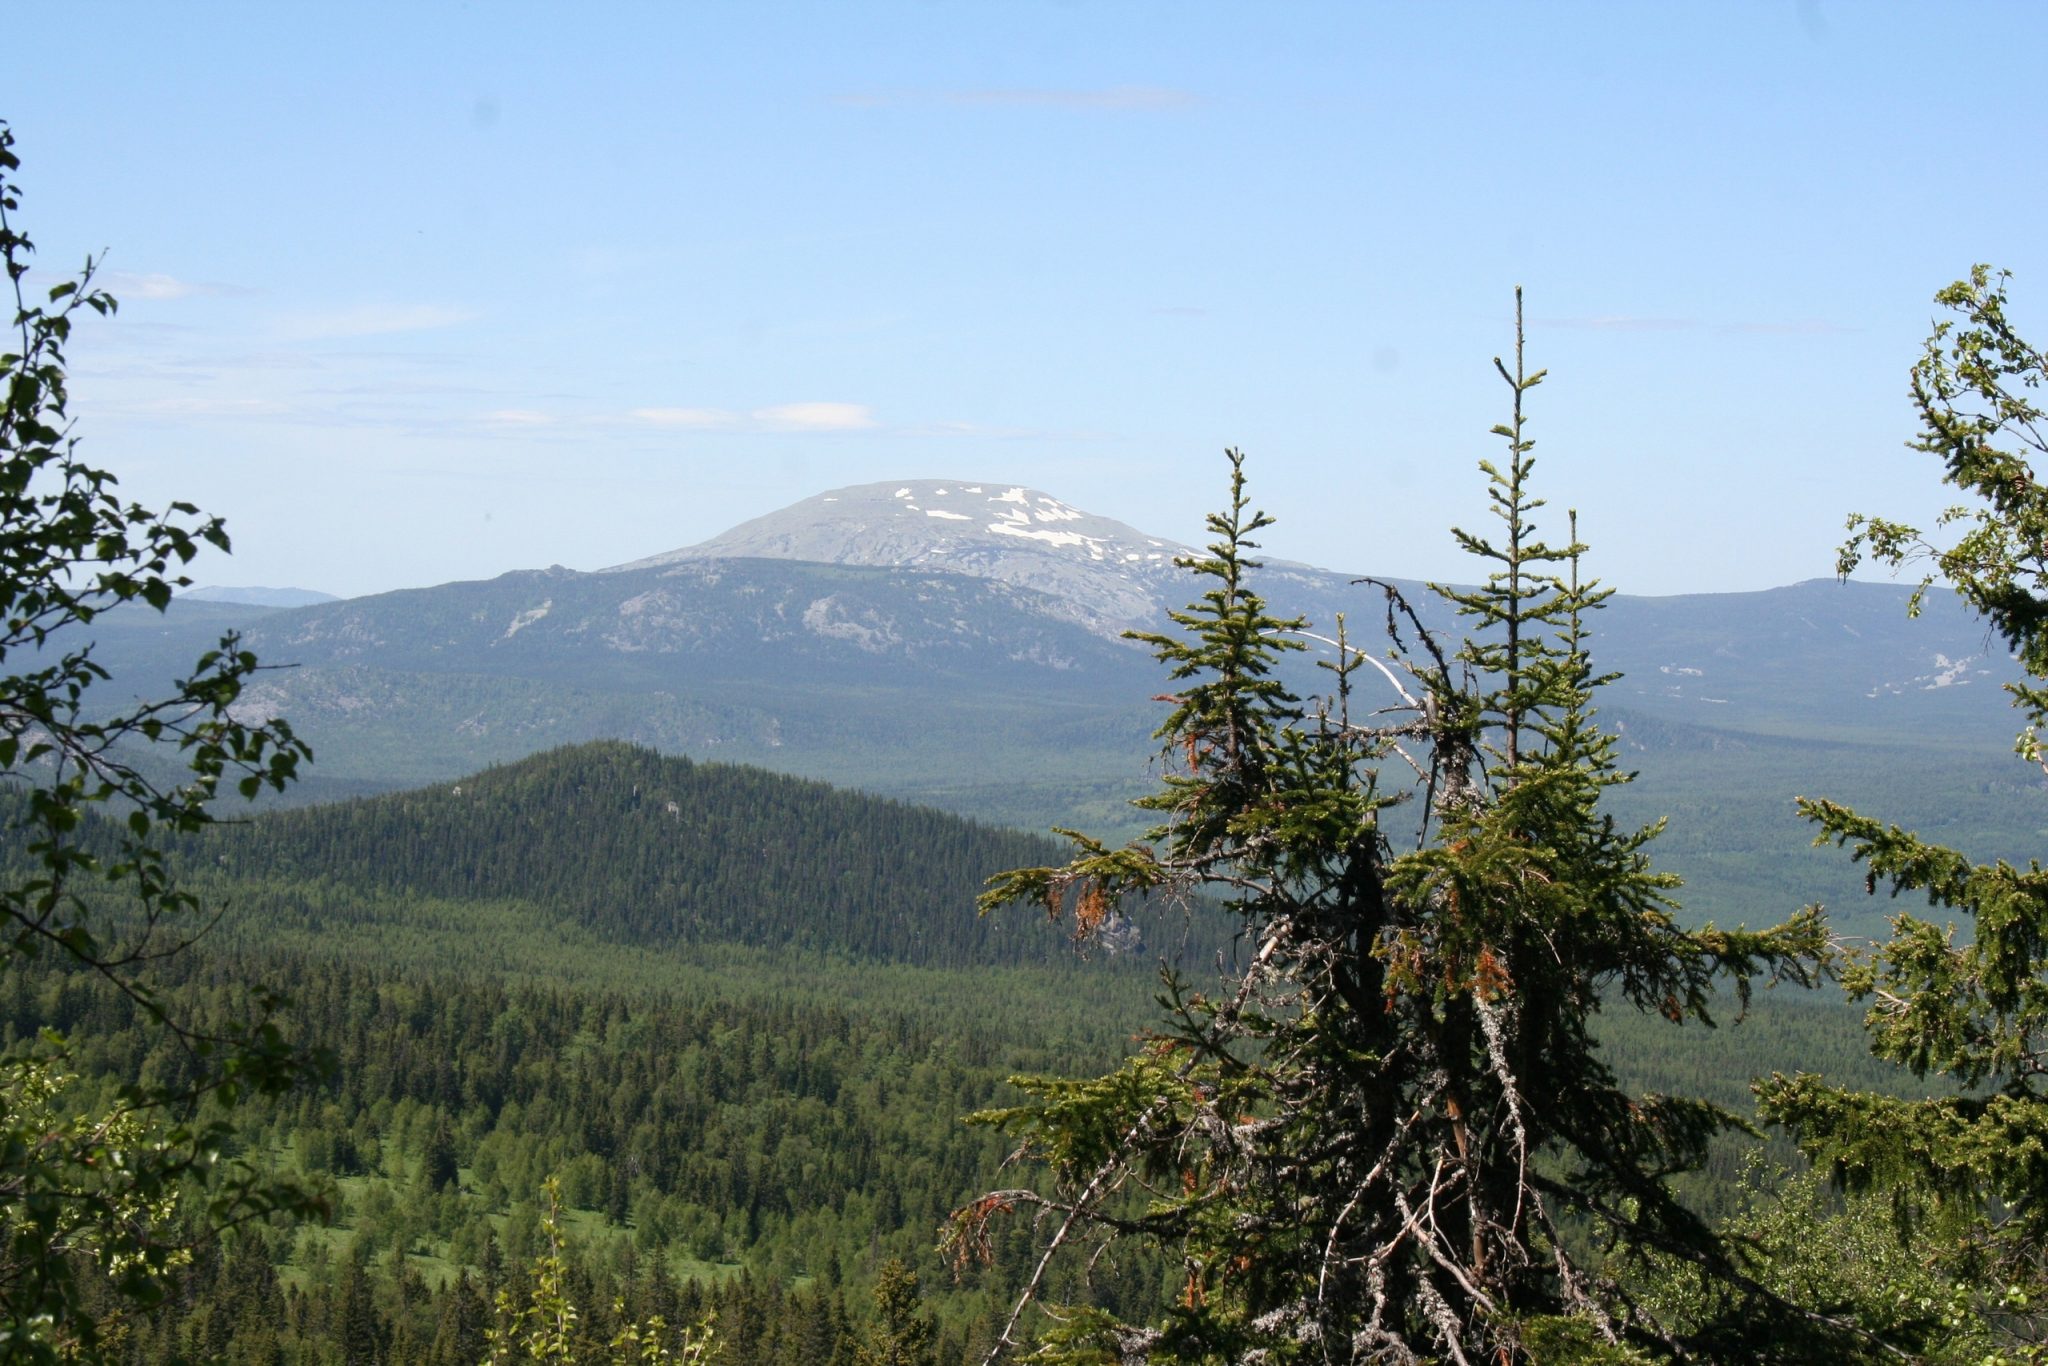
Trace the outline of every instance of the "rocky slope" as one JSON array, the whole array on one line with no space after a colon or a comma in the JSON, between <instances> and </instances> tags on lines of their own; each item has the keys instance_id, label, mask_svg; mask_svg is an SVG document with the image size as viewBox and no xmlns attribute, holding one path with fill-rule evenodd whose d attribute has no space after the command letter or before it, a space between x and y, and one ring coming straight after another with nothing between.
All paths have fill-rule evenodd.
<instances>
[{"instance_id":1,"label":"rocky slope","mask_svg":"<svg viewBox=\"0 0 2048 1366\"><path fill-rule=\"evenodd\" d=\"M1187 576L1174 562L1190 548L1081 510L1037 490L1017 485L941 480L912 480L847 487L823 493L733 528L709 541L620 565L613 572L627 572L708 559L747 557L852 565L930 568L992 580L1046 595L1046 611L1112 637L1129 628L1153 628Z\"/></svg>"}]
</instances>

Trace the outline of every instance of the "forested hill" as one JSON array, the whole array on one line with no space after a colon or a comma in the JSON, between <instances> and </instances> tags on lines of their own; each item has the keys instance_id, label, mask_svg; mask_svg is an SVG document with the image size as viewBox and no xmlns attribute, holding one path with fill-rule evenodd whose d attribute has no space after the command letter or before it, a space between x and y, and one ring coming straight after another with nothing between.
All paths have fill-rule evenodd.
<instances>
[{"instance_id":1,"label":"forested hill","mask_svg":"<svg viewBox=\"0 0 2048 1366\"><path fill-rule=\"evenodd\" d=\"M514 902L579 921L603 938L632 944L719 943L780 947L929 966L1035 962L1073 954L1060 931L1028 917L976 918L973 898L989 875L1008 868L1054 862L1060 852L1045 839L988 827L963 818L748 767L698 763L616 741L551 750L453 783L323 807L273 812L207 837L202 862L238 882L323 886L342 893Z\"/></svg>"}]
</instances>

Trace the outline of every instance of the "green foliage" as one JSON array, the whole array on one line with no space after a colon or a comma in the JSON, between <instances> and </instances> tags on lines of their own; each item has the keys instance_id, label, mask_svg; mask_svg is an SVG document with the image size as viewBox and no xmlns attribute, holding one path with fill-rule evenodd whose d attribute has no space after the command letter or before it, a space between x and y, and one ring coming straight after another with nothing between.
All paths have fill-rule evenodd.
<instances>
[{"instance_id":1,"label":"green foliage","mask_svg":"<svg viewBox=\"0 0 2048 1366\"><path fill-rule=\"evenodd\" d=\"M542 1242L528 1272L533 1285L523 1300L509 1288L499 1290L496 1302L497 1323L485 1332L488 1349L485 1366L507 1366L520 1362L591 1362L605 1359L617 1366L674 1361L693 1366L709 1358L714 1338L710 1316L682 1332L678 1345L670 1347L668 1326L658 1313L642 1321L626 1320L601 1348L580 1329L578 1309L568 1288L569 1270L562 1219L560 1182L550 1175L542 1184L547 1203L540 1230ZM625 1318L623 1302L616 1311Z\"/></svg>"},{"instance_id":2,"label":"green foliage","mask_svg":"<svg viewBox=\"0 0 2048 1366\"><path fill-rule=\"evenodd\" d=\"M166 1145L148 1131L140 1114L124 1108L101 1114L75 1112L70 1105L77 1078L56 1073L48 1061L24 1057L10 1064L0 1085L0 1112L7 1116L7 1265L58 1284L43 1292L44 1321L12 1330L7 1355L34 1358L54 1346L91 1345L86 1332L65 1322L78 1314L61 1296L75 1292L70 1267L81 1262L95 1266L126 1299L145 1304L155 1300L161 1279L190 1261L190 1252L177 1241L178 1188L154 1173Z\"/></svg>"},{"instance_id":3,"label":"green foliage","mask_svg":"<svg viewBox=\"0 0 2048 1366\"><path fill-rule=\"evenodd\" d=\"M78 456L68 404L65 350L80 312L112 313L115 300L94 286L94 261L31 305L26 284L33 246L11 217L20 207L12 133L0 123L0 252L14 299L10 348L0 355L0 778L13 794L6 834L10 872L0 883L0 972L15 974L38 955L83 966L116 985L184 1052L188 1064L175 1084L126 1086L95 1114L69 1112L63 1037L51 1032L17 1043L0 1062L0 1351L15 1360L97 1352L103 1316L88 1305L85 1270L92 1267L126 1305L150 1304L184 1254L172 1212L186 1184L198 1191L194 1214L215 1225L303 1204L296 1194L215 1159L230 1137L224 1110L247 1095L285 1089L307 1061L290 1050L269 1018L279 999L252 992L246 1013L200 1033L160 1010L143 975L144 965L180 951L211 919L199 900L176 884L162 849L167 836L203 829L223 783L244 797L288 784L307 752L280 720L253 726L237 718L236 704L258 661L228 635L158 698L95 711L92 690L109 676L77 634L103 612L128 603L163 611L201 545L229 546L222 524L182 502L158 512L120 498L115 477ZM113 812L117 837L91 849L78 836L88 810ZM157 778L163 752L174 756L174 780Z\"/></svg>"},{"instance_id":4,"label":"green foliage","mask_svg":"<svg viewBox=\"0 0 2048 1366\"><path fill-rule=\"evenodd\" d=\"M920 1312L917 1275L899 1259L892 1259L880 1269L873 1292L878 1317L867 1341L855 1350L856 1366L933 1366L934 1323Z\"/></svg>"},{"instance_id":5,"label":"green foliage","mask_svg":"<svg viewBox=\"0 0 2048 1366\"><path fill-rule=\"evenodd\" d=\"M1003 1086L1005 1075L1092 1077L1114 1064L1149 998L1144 975L1109 961L943 970L807 952L698 943L607 943L548 905L439 897L362 885L339 859L305 869L308 880L206 878L196 890L262 911L232 918L160 975L159 1004L201 1030L233 1013L235 981L290 980L295 1030L332 1045L339 1066L324 1084L238 1118L238 1158L329 1193L336 1224L238 1236L224 1260L202 1244L160 1307L131 1320L118 1359L147 1364L171 1358L325 1361L344 1331L378 1342L386 1363L476 1363L498 1289L527 1294L544 1211L533 1195L550 1172L562 1180L565 1278L587 1338L601 1348L626 1325L658 1314L673 1327L718 1309L721 1360L733 1366L849 1366L880 1266L897 1257L916 1270L939 1362L978 1359L1032 1268L1031 1230L1020 1222L990 1225L989 1263L952 1282L929 1247L931 1230L967 1194L998 1182L1005 1148L997 1133L956 1123L958 1113L1038 1102ZM1855 1012L1833 998L1762 996L1742 1029L1701 1035L1634 1012L1609 1012L1598 1033L1632 1095L1645 1086L1739 1104L1753 1069L1797 1062L1881 1086L1884 1070L1861 1053ZM120 1081L181 1076L182 1053L109 984L42 958L0 984L0 1046L50 1026L71 1034L81 1111ZM1125 1245L1091 1267L1054 1267L1049 1299L1092 1302L1107 1323L1143 1317L1186 1276L1156 1252ZM1732 1184L1739 1156L1721 1145L1690 1192L1707 1203ZM340 843L354 840L355 812L309 812L295 846L315 849L322 821ZM1078 1313L1039 1336L1049 1358L1086 1340L1092 1318ZM443 1132L452 1144L458 1182L429 1195L424 1188ZM1135 1090L1174 1065L1141 1048ZM1096 1104L1091 1081L1066 1083L1073 1107ZM229 846L269 820L220 832ZM526 838L523 822L508 822L500 838Z\"/></svg>"},{"instance_id":6,"label":"green foliage","mask_svg":"<svg viewBox=\"0 0 2048 1366\"><path fill-rule=\"evenodd\" d=\"M1867 887L1924 893L1930 905L1968 918L1965 932L1903 911L1892 918L1890 937L1857 957L1843 978L1851 997L1870 1002L1866 1022L1872 1053L1922 1079L1946 1079L1947 1093L1906 1099L1851 1089L1813 1075L1774 1075L1757 1086L1763 1112L1793 1129L1803 1149L1851 1191L1883 1193L1900 1227L1916 1238L1929 1225L1964 1229L1942 1240L1940 1260L1976 1295L1974 1319L1999 1330L2011 1351L2039 1341L2033 1327L2010 1308L2016 1296L2039 1301L2048 1286L2040 1251L2048 1237L2048 1044L2048 876L2038 864L1981 863L1832 801L1810 800L1800 810L1820 831L1815 843L1840 845L1866 869ZM1845 573L1866 553L1895 567L1923 556L1933 561L1922 588L1939 576L2012 647L2030 679L2009 689L2028 722L2017 747L2028 760L2041 761L2038 731L2048 707L2048 582L2043 579L2048 500L2037 487L2031 460L2048 451L2043 413L2026 394L2048 374L2048 359L2019 337L2006 315L2006 275L1980 266L1936 297L1958 317L1938 322L1913 373L1912 390L1922 428L1913 446L1943 460L1944 481L1977 501L1944 512L1941 524L1967 526L1951 546L1936 548L1910 525L1856 516L1840 562Z\"/></svg>"},{"instance_id":7,"label":"green foliage","mask_svg":"<svg viewBox=\"0 0 2048 1366\"><path fill-rule=\"evenodd\" d=\"M164 1003L203 1024L220 985L261 969L292 978L299 1026L337 1046L336 1075L241 1124L241 1157L330 1193L337 1221L267 1245L278 1275L319 1303L283 1335L299 1345L323 1341L357 1249L385 1342L409 1323L416 1347L433 1339L436 1318L389 1302L398 1253L433 1286L468 1272L489 1299L508 1282L488 1274L494 1244L521 1268L544 1246L536 1191L549 1173L560 1179L568 1268L586 1337L602 1344L621 1328L611 1301L624 1295L632 1322L659 1311L672 1327L695 1319L644 1298L652 1270L711 1286L746 1278L757 1296L838 1282L862 1306L877 1263L898 1256L945 1289L931 1312L955 1343L983 1310L981 1286L948 1286L929 1247L931 1231L963 1193L994 1178L1004 1150L996 1136L958 1124L960 1111L995 1104L1010 1071L1094 1066L1111 1054L1138 993L1093 1002L1050 975L1028 988L987 973L898 975L888 1004L845 1005L829 964L726 966L716 992L616 988L595 972L572 984L510 986L487 975L428 973L388 957L371 970L317 957L215 959L190 954L169 969ZM0 1038L52 1019L76 1028L87 1095L107 1077L148 1076L171 1060L119 995L78 973L47 973L0 998ZM226 1293L203 1256L148 1322L178 1337L221 1312ZM444 1124L454 1140L458 1185L427 1195L419 1174ZM986 1294L1007 1289L1018 1249L1004 1247ZM598 1218L616 1178L624 1179L625 1219ZM1093 1021L1086 1046L1065 1041L1082 1015ZM729 1343L741 1320L721 1306L721 1336ZM439 1360L387 1347L387 1362ZM590 972L571 957L563 975Z\"/></svg>"},{"instance_id":8,"label":"green foliage","mask_svg":"<svg viewBox=\"0 0 2048 1366\"><path fill-rule=\"evenodd\" d=\"M1018 870L991 881L984 909L1021 901L1068 913L1085 932L1135 894L1220 897L1240 924L1240 972L1213 996L1166 978L1168 1021L1145 1054L1098 1083L1024 1082L1030 1101L976 1117L1020 1135L1020 1153L1048 1166L1055 1190L998 1190L957 1213L947 1239L957 1257L981 1252L1000 1212L1035 1208L1051 1232L997 1349L1018 1347L1019 1320L1062 1252L1129 1242L1160 1248L1183 1267L1176 1303L1142 1322L1070 1319L1061 1359L1240 1360L1540 1360L1540 1346L1583 1360L1626 1361L1642 1349L1682 1355L1684 1325L1660 1321L1606 1279L1613 1255L1662 1248L1720 1279L1741 1274L1710 1228L1675 1196L1669 1179L1706 1162L1711 1138L1741 1121L1705 1101L1625 1092L1591 1036L1591 1018L1609 1003L1676 1022L1712 1020L1718 981L1732 979L1740 1002L1757 976L1811 983L1826 954L1816 915L1763 933L1682 929L1646 850L1659 828L1624 829L1602 810L1602 793L1626 780L1591 705L1605 679L1591 668L1585 618L1606 595L1577 576L1583 545L1538 537L1523 399L1543 378L1523 371L1519 331L1515 367L1495 362L1514 399L1503 461L1483 465L1499 530L1457 539L1490 566L1484 587L1444 594L1474 626L1462 649L1446 651L1399 592L1386 587L1392 662L1352 649L1340 617L1331 697L1309 707L1274 679L1302 624L1272 614L1250 584L1252 537L1270 521L1250 508L1235 451L1228 508L1210 518L1213 545L1188 565L1205 585L1174 636L1146 636L1177 685L1161 735L1170 770L1144 806L1164 817L1147 841L1115 850L1081 836L1066 866ZM1367 708L1367 686L1399 701Z\"/></svg>"},{"instance_id":9,"label":"green foliage","mask_svg":"<svg viewBox=\"0 0 2048 1366\"><path fill-rule=\"evenodd\" d=\"M1885 1193L1838 1196L1821 1171L1769 1168L1752 1156L1737 1182L1738 1202L1722 1229L1759 1285L1788 1301L1809 1307L1821 1319L1856 1325L1860 1335L1784 1332L1768 1338L1741 1332L1726 1303L1731 1287L1708 1282L1670 1259L1656 1259L1638 1289L1671 1319L1722 1325L1709 1331L1707 1358L1796 1365L1822 1356L1847 1363L1873 1363L1908 1359L1971 1366L2035 1359L2022 1352L2014 1357L2013 1329L2026 1319L2026 1294L2017 1287L2003 1288L1987 1301L1973 1281L1981 1272L1968 1255L1969 1230L1955 1219L1924 1226L1910 1240L1899 1237Z\"/></svg>"},{"instance_id":10,"label":"green foliage","mask_svg":"<svg viewBox=\"0 0 2048 1366\"><path fill-rule=\"evenodd\" d=\"M2038 682L2048 678L2048 493L2037 484L2032 460L2048 453L2048 416L2029 395L2048 375L2048 357L2020 336L2006 315L2009 273L1980 264L1934 297L1957 317L1938 320L1911 374L1911 391L1922 428L1910 447L1935 456L1944 465L1943 482L1977 501L1948 507L1937 525L1965 529L1947 546L1936 546L1912 525L1857 513L1849 517L1850 538L1838 553L1838 571L1846 577L1867 556L1894 568L1919 560L1931 561L1912 606L1938 577L1986 619L2013 651L2029 679L2007 687L2030 721L2018 744L2029 759L2040 758L2036 730L2048 713L2048 692Z\"/></svg>"}]
</instances>

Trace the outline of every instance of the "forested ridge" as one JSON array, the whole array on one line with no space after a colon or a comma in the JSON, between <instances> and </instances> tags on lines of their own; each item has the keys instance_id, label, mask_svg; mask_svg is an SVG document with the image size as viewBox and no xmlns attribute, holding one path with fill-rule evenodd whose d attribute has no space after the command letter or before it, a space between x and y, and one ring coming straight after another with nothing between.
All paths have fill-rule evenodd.
<instances>
[{"instance_id":1,"label":"forested ridge","mask_svg":"<svg viewBox=\"0 0 2048 1366\"><path fill-rule=\"evenodd\" d=\"M313 810L281 811L211 834L195 855L238 876L475 899L517 898L630 943L729 943L822 950L934 967L1038 959L1060 951L1058 936L1001 929L968 913L969 892L996 871L1044 854L1043 839L748 767L697 763L616 742L557 750L444 785Z\"/></svg>"}]
</instances>

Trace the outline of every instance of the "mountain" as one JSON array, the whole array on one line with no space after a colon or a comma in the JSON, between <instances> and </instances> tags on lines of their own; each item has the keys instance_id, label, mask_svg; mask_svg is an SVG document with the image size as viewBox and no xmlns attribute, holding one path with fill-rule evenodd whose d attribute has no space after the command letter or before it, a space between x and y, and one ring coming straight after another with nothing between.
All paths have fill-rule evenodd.
<instances>
[{"instance_id":1,"label":"mountain","mask_svg":"<svg viewBox=\"0 0 2048 1366\"><path fill-rule=\"evenodd\" d=\"M163 615L132 606L95 621L95 658L117 677L109 696L146 694L233 628L273 669L243 694L238 715L287 715L317 753L308 798L443 780L564 744L618 738L671 753L761 765L1029 829L1062 824L1123 838L1144 827L1127 800L1149 789L1164 678L1146 651L1121 637L1128 625L1157 629L1200 588L1173 560L1187 547L1084 512L1029 488L992 482L911 480L824 493L704 543L593 574L554 568L284 610L180 599ZM1996 856L2022 856L2038 844L2039 776L2009 760L2013 719L1998 685L2017 671L1980 624L1941 593L1912 621L1903 587L1816 581L1760 593L1614 598L1592 621L1595 664L1621 675L1601 696L1602 715L1645 780L1615 797L1632 819L1682 812L1666 848L1686 842L1687 903L1732 920L1799 899L1839 899L1860 885L1841 859L1811 851L1791 808L1795 794L1831 795ZM1387 589L1347 573L1273 562L1254 580L1277 613L1303 616L1324 637L1342 612L1353 643L1380 650ZM1305 697L1326 687L1328 645L1309 637L1284 676ZM1453 638L1458 620L1420 584L1386 580L1431 628ZM1353 714L1396 702L1391 685L1372 670L1360 672Z\"/></svg>"},{"instance_id":2,"label":"mountain","mask_svg":"<svg viewBox=\"0 0 2048 1366\"><path fill-rule=\"evenodd\" d=\"M280 611L178 601L163 615L136 606L105 614L94 625L96 658L131 696L163 685L232 627L272 668L245 691L235 711L246 719L286 715L316 749L315 779L397 785L446 778L557 745L615 737L679 753L751 762L928 800L996 821L1043 828L1050 810L1116 817L1129 786L1103 758L1137 754L1148 731L1153 670L1143 651L1072 622L1045 593L937 570L857 567L774 560L696 560L636 571L586 575L556 568ZM1047 792L1081 793L1113 783L1116 792L1054 807Z\"/></svg>"},{"instance_id":3,"label":"mountain","mask_svg":"<svg viewBox=\"0 0 2048 1366\"><path fill-rule=\"evenodd\" d=\"M338 600L335 595L301 588L203 586L187 590L179 596L189 600L217 602L269 607L299 607Z\"/></svg>"},{"instance_id":4,"label":"mountain","mask_svg":"<svg viewBox=\"0 0 2048 1366\"><path fill-rule=\"evenodd\" d=\"M1600 664L1623 675L1609 699L1673 722L1874 738L1907 729L1948 738L2005 722L2002 683L2018 676L2008 657L1948 592L1930 591L1918 620L1905 612L1907 590L1879 584L1813 580L1765 592L1649 598L1617 595L1592 625ZM815 495L698 544L637 560L605 572L628 573L737 558L946 571L1035 591L1033 608L1115 640L1129 629L1155 630L1191 596L1192 578L1175 562L1195 549L1075 508L1037 489L1000 483L925 479L851 486ZM1351 640L1370 649L1385 611L1385 594L1359 576L1276 559L1265 563L1252 580L1279 614L1303 616L1325 636L1340 613L1349 616ZM1386 577L1429 628L1455 639L1456 616L1420 582ZM1314 670L1295 669L1294 680L1307 692L1323 686ZM1310 639L1309 661L1332 654Z\"/></svg>"},{"instance_id":5,"label":"mountain","mask_svg":"<svg viewBox=\"0 0 2048 1366\"><path fill-rule=\"evenodd\" d=\"M1023 486L943 480L910 480L848 487L826 492L736 527L708 541L618 566L610 573L650 569L709 559L764 558L850 565L931 568L1000 582L1046 595L1046 611L1113 637L1126 629L1153 629L1185 574L1174 562L1192 549L1073 507L1048 494Z\"/></svg>"}]
</instances>

